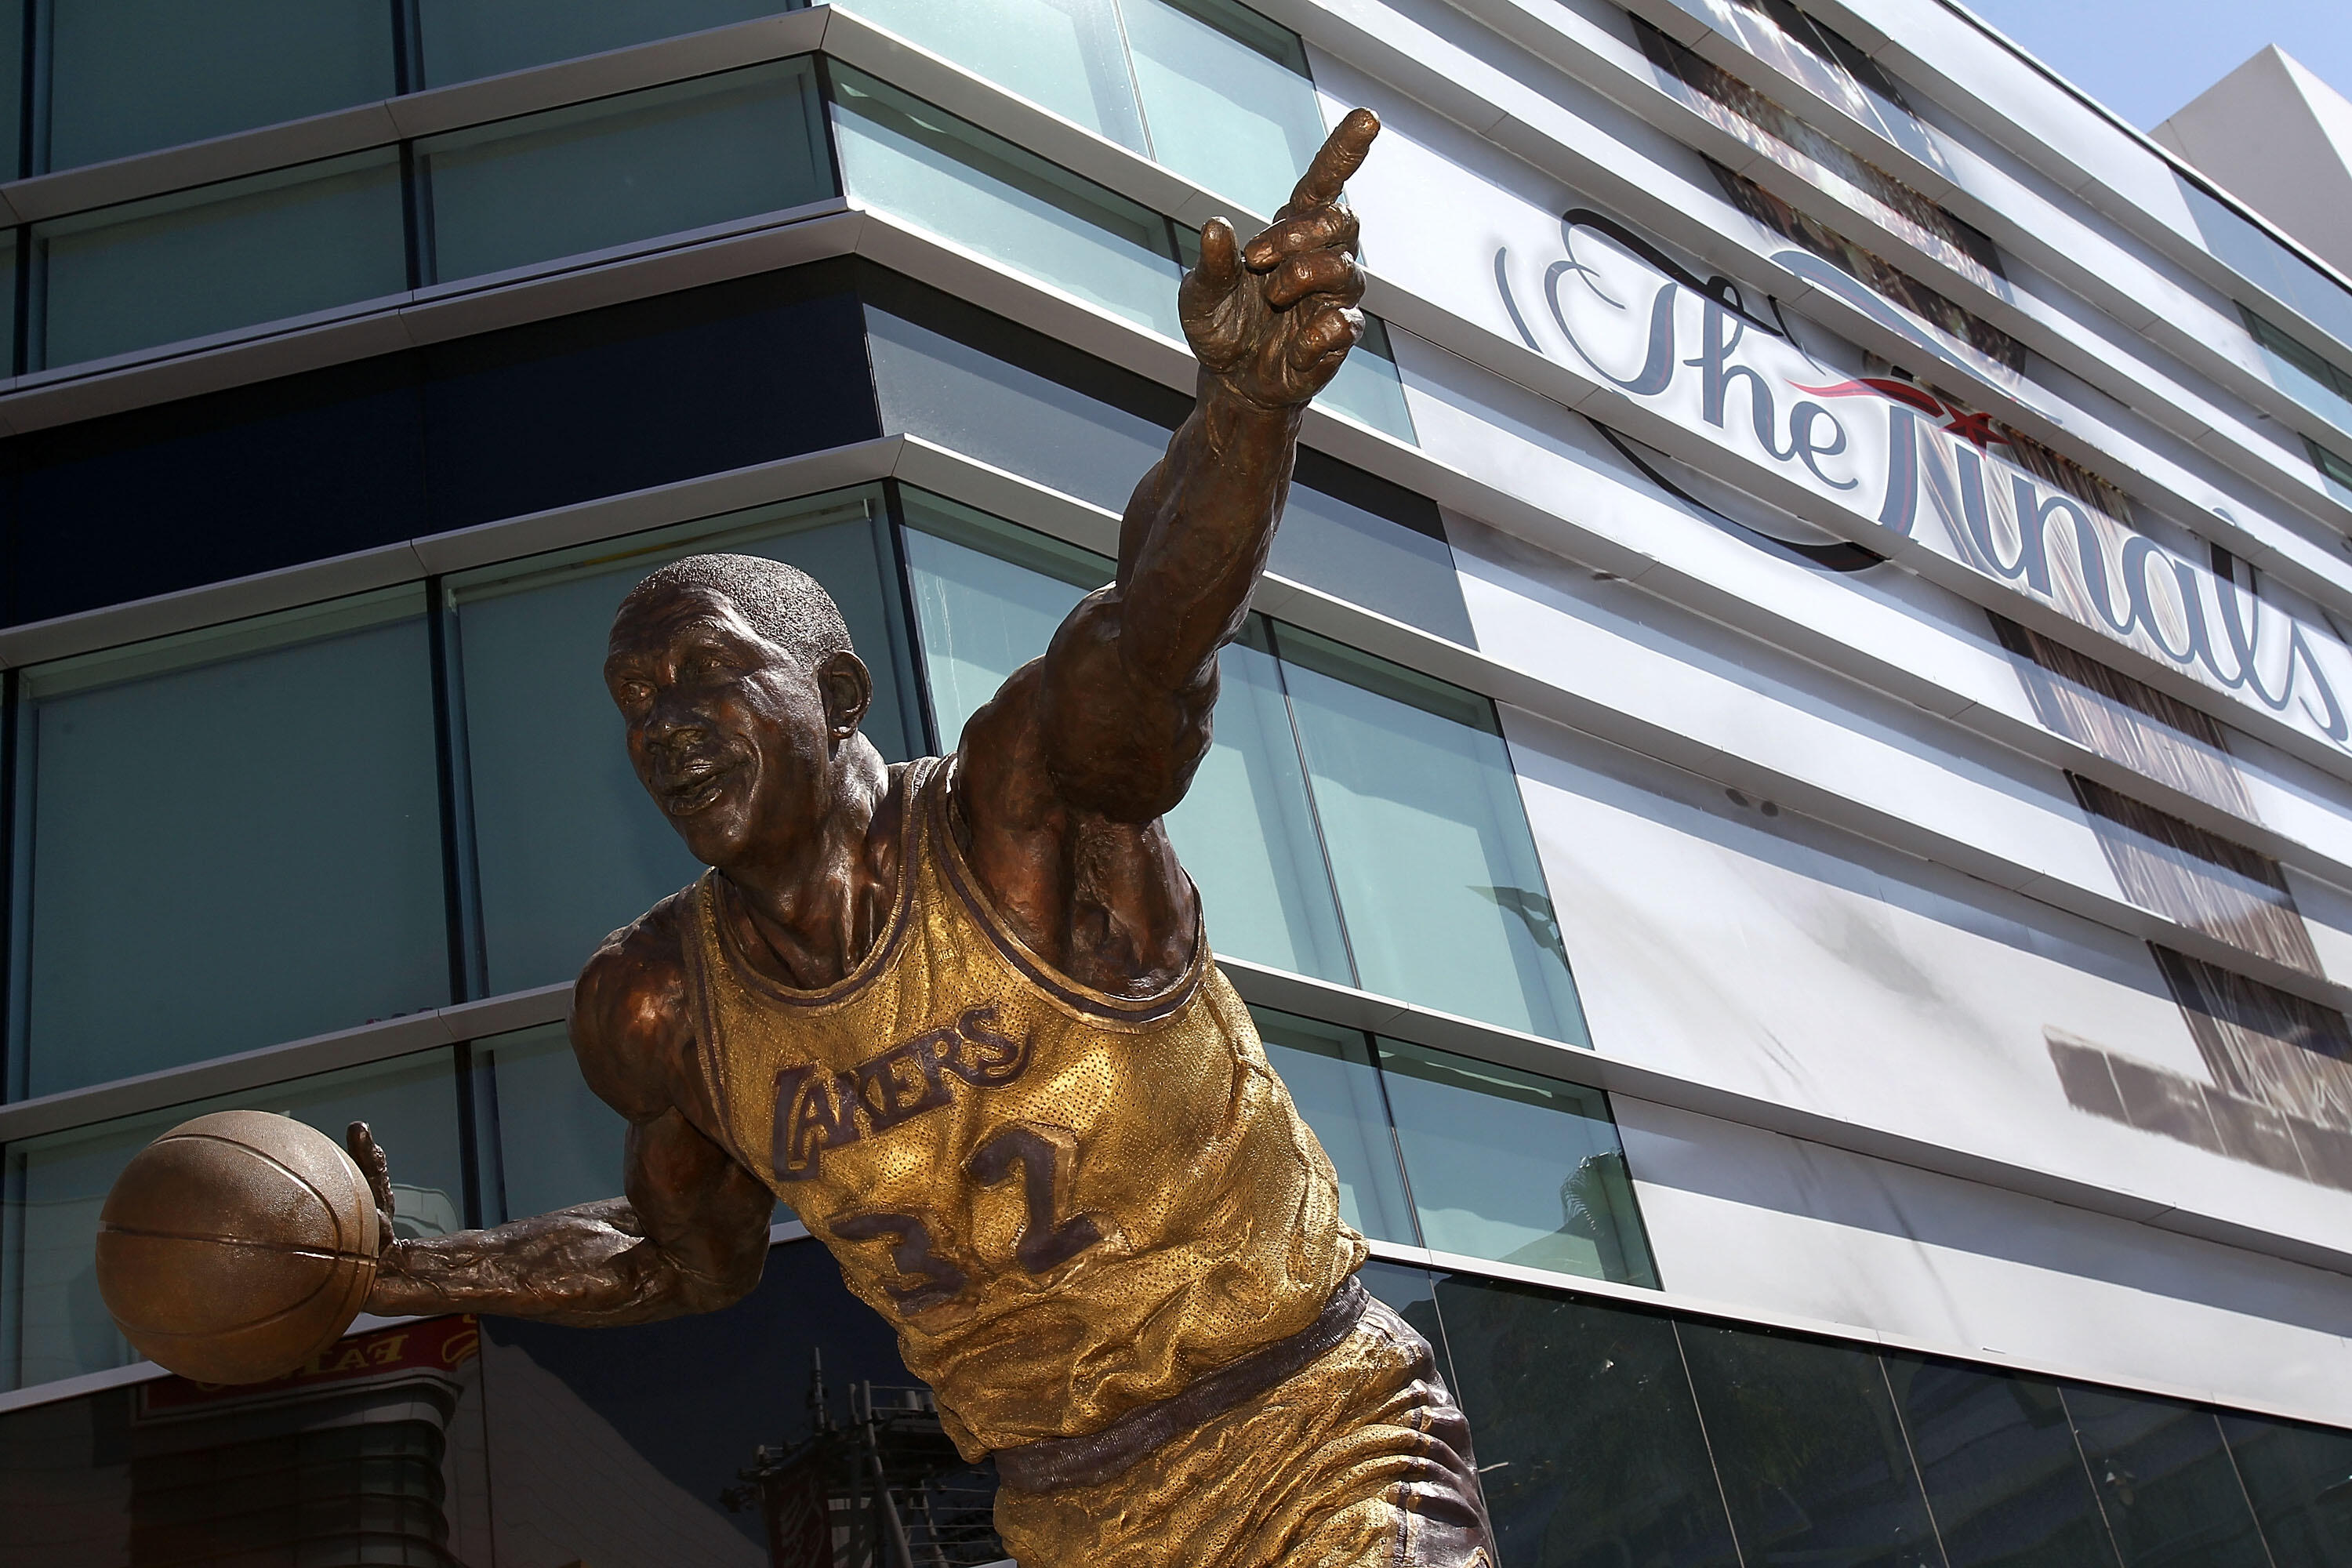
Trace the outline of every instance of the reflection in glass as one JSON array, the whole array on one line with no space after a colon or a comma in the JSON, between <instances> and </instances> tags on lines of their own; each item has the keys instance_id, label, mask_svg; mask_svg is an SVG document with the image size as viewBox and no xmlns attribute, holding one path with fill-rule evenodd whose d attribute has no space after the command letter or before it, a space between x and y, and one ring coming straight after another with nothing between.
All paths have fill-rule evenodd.
<instances>
[{"instance_id":1,"label":"reflection in glass","mask_svg":"<svg viewBox=\"0 0 2352 1568\"><path fill-rule=\"evenodd\" d=\"M444 282L803 205L834 194L814 72L807 60L794 59L677 83L420 141L415 155L429 196L434 278Z\"/></svg>"},{"instance_id":2,"label":"reflection in glass","mask_svg":"<svg viewBox=\"0 0 2352 1568\"><path fill-rule=\"evenodd\" d=\"M393 10L379 0L45 0L43 23L47 42L47 158L35 171L59 170L344 108L394 93Z\"/></svg>"},{"instance_id":3,"label":"reflection in glass","mask_svg":"<svg viewBox=\"0 0 2352 1568\"><path fill-rule=\"evenodd\" d=\"M935 729L943 752L959 750L967 722L1016 669L1044 653L1055 628L1089 590L1109 581L1112 564L1099 556L939 498L908 491L907 558Z\"/></svg>"},{"instance_id":4,"label":"reflection in glass","mask_svg":"<svg viewBox=\"0 0 2352 1568\"><path fill-rule=\"evenodd\" d=\"M1356 1031L1268 1010L1251 1010L1270 1060L1284 1081L1298 1110L1330 1159L1339 1178L1342 1216L1349 1225L1373 1239L1416 1245L1421 1242L1407 1202L1380 1078L1364 1036Z\"/></svg>"},{"instance_id":5,"label":"reflection in glass","mask_svg":"<svg viewBox=\"0 0 2352 1568\"><path fill-rule=\"evenodd\" d=\"M1887 1354L1885 1363L1950 1568L2113 1568L2115 1559L2099 1508L2055 1384L2040 1380L1900 1354Z\"/></svg>"},{"instance_id":6,"label":"reflection in glass","mask_svg":"<svg viewBox=\"0 0 2352 1568\"><path fill-rule=\"evenodd\" d=\"M623 725L600 677L613 615L625 594L655 568L690 552L721 551L768 556L806 570L836 599L876 686L864 731L888 760L906 760L911 750L891 625L880 500L874 491L856 491L768 507L494 567L449 580L462 646L463 695L490 994L572 979L601 939L697 877L701 868L637 783L625 751Z\"/></svg>"},{"instance_id":7,"label":"reflection in glass","mask_svg":"<svg viewBox=\"0 0 2352 1568\"><path fill-rule=\"evenodd\" d=\"M100 209L34 226L30 363L36 369L71 363L402 293L408 284L398 156L388 147Z\"/></svg>"},{"instance_id":8,"label":"reflection in glass","mask_svg":"<svg viewBox=\"0 0 2352 1568\"><path fill-rule=\"evenodd\" d=\"M2352 1568L2352 1434L2224 1412L2220 1421L2275 1568Z\"/></svg>"},{"instance_id":9,"label":"reflection in glass","mask_svg":"<svg viewBox=\"0 0 2352 1568\"><path fill-rule=\"evenodd\" d=\"M1045 486L1114 510L1123 508L1139 478L1160 461L1183 405L1176 404L1165 423L1118 405L927 325L868 306L868 340L885 430L915 434Z\"/></svg>"},{"instance_id":10,"label":"reflection in glass","mask_svg":"<svg viewBox=\"0 0 2352 1568\"><path fill-rule=\"evenodd\" d=\"M415 0L425 84L439 86L623 47L799 8L805 0Z\"/></svg>"},{"instance_id":11,"label":"reflection in glass","mask_svg":"<svg viewBox=\"0 0 2352 1568\"><path fill-rule=\"evenodd\" d=\"M2144 1396L2068 1384L2063 1395L2125 1568L2172 1568L2176 1563L2202 1568L2263 1568L2269 1561L2219 1425L2211 1412Z\"/></svg>"},{"instance_id":12,"label":"reflection in glass","mask_svg":"<svg viewBox=\"0 0 2352 1568\"><path fill-rule=\"evenodd\" d=\"M1863 1349L1687 1321L1678 1331L1738 1538L1748 1563L1809 1563L1838 1568L1931 1568L1941 1561L1913 1462L1876 1357Z\"/></svg>"},{"instance_id":13,"label":"reflection in glass","mask_svg":"<svg viewBox=\"0 0 2352 1568\"><path fill-rule=\"evenodd\" d=\"M551 1024L475 1043L472 1058L477 1074L488 1073L494 1092L479 1100L485 1222L497 1223L621 1195L626 1122L591 1090L583 1078L563 1025Z\"/></svg>"},{"instance_id":14,"label":"reflection in glass","mask_svg":"<svg viewBox=\"0 0 2352 1568\"><path fill-rule=\"evenodd\" d=\"M954 62L1088 129L1139 152L1146 150L1112 0L960 0L950 5L932 0L846 0L848 8Z\"/></svg>"},{"instance_id":15,"label":"reflection in glass","mask_svg":"<svg viewBox=\"0 0 2352 1568\"><path fill-rule=\"evenodd\" d=\"M1303 450L1268 560L1268 570L1465 646L1476 645L1453 557L1436 509L1431 501L1311 450Z\"/></svg>"},{"instance_id":16,"label":"reflection in glass","mask_svg":"<svg viewBox=\"0 0 2352 1568\"><path fill-rule=\"evenodd\" d=\"M1364 336L1341 366L1340 372L1316 399L1318 405L1412 445L1417 443L1387 326L1379 317L1366 314Z\"/></svg>"},{"instance_id":17,"label":"reflection in glass","mask_svg":"<svg viewBox=\"0 0 2352 1568\"><path fill-rule=\"evenodd\" d=\"M1212 192L1237 200L1260 217L1270 217L1286 201L1327 133L1298 37L1231 0L1119 0L1155 160Z\"/></svg>"},{"instance_id":18,"label":"reflection in glass","mask_svg":"<svg viewBox=\"0 0 2352 1568\"><path fill-rule=\"evenodd\" d=\"M887 1324L845 1289L838 1268L819 1244L803 1239L771 1249L763 1281L745 1300L726 1310L633 1328L584 1330L484 1318L489 1466L497 1479L497 1561L502 1563L689 1563L700 1568L772 1568L763 1509L811 1500L876 1541L869 1467L878 1462L898 1500L913 1563L994 1563L1004 1556L990 1528L993 1466L967 1467L955 1458L927 1394L900 1362ZM876 1412L876 1448L862 1453L865 1427L852 1414Z\"/></svg>"},{"instance_id":19,"label":"reflection in glass","mask_svg":"<svg viewBox=\"0 0 2352 1568\"><path fill-rule=\"evenodd\" d=\"M877 80L837 64L831 70L843 176L853 197L1162 334L1181 340L1175 297L1181 274L1171 228L1162 216Z\"/></svg>"},{"instance_id":20,"label":"reflection in glass","mask_svg":"<svg viewBox=\"0 0 2352 1568\"><path fill-rule=\"evenodd\" d=\"M450 1050L444 1048L15 1142L5 1148L7 1201L0 1213L9 1241L0 1273L0 1388L15 1388L121 1365L137 1359L115 1329L97 1291L93 1241L106 1193L125 1163L156 1136L195 1116L227 1109L260 1110L290 1116L341 1141L350 1121L367 1121L390 1158L394 1184L396 1234L409 1237L454 1233L464 1226L456 1077Z\"/></svg>"},{"instance_id":21,"label":"reflection in glass","mask_svg":"<svg viewBox=\"0 0 2352 1568\"><path fill-rule=\"evenodd\" d=\"M447 1002L448 971L429 665L420 593L412 588L369 595L36 667L25 672L19 729L17 1029L13 1043L13 1091L36 1096L314 1035Z\"/></svg>"},{"instance_id":22,"label":"reflection in glass","mask_svg":"<svg viewBox=\"0 0 2352 1568\"><path fill-rule=\"evenodd\" d=\"M1124 509L1139 478L1159 462L1188 405L1168 391L975 311L938 309L935 297L917 304L924 323L868 306L868 340L886 430L908 432L1114 511ZM1302 450L1269 559L1269 570L1467 646L1475 641L1437 508L1423 498L1312 449Z\"/></svg>"},{"instance_id":23,"label":"reflection in glass","mask_svg":"<svg viewBox=\"0 0 2352 1568\"><path fill-rule=\"evenodd\" d=\"M1200 892L1208 941L1218 952L1347 983L1349 978L1346 950L1273 657L1255 626L1219 655L1222 683L1213 745L1197 770L1188 796L1165 820L1177 854ZM1014 670L1044 652L1058 625L1088 589L1108 580L1112 564L1103 558L936 498L908 492L908 557L936 725L943 748L960 746L965 723Z\"/></svg>"},{"instance_id":24,"label":"reflection in glass","mask_svg":"<svg viewBox=\"0 0 2352 1568\"><path fill-rule=\"evenodd\" d=\"M1286 626L1277 644L1361 985L1418 1004L1586 1047L1590 1042L1507 750L1486 700Z\"/></svg>"},{"instance_id":25,"label":"reflection in glass","mask_svg":"<svg viewBox=\"0 0 2352 1568\"><path fill-rule=\"evenodd\" d=\"M1737 1568L1737 1555L1670 1320L1459 1274L1441 1277L1436 1292L1456 1375L1454 1391L1472 1424L1482 1482L1505 1561L1518 1568L1620 1568L1625 1564L1672 1564L1675 1568Z\"/></svg>"},{"instance_id":26,"label":"reflection in glass","mask_svg":"<svg viewBox=\"0 0 2352 1568\"><path fill-rule=\"evenodd\" d=\"M1656 1285L1614 1125L1602 1092L1402 1041L1381 1038L1377 1047L1414 1205L1425 1243L1433 1249L1522 1266L1649 1286Z\"/></svg>"},{"instance_id":27,"label":"reflection in glass","mask_svg":"<svg viewBox=\"0 0 2352 1568\"><path fill-rule=\"evenodd\" d=\"M210 1385L163 1376L0 1414L0 1563L10 1568L161 1568L162 1563L395 1565L434 1568L490 1563L488 1481L480 1444L483 1392L476 1321L454 1315L402 1323L346 1338L288 1379L259 1385Z\"/></svg>"}]
</instances>

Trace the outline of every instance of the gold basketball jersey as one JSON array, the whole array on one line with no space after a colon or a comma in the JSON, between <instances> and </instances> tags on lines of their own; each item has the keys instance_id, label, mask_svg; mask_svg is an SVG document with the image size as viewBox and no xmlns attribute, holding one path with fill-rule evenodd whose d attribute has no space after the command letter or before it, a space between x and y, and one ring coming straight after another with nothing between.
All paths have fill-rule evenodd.
<instances>
[{"instance_id":1,"label":"gold basketball jersey","mask_svg":"<svg viewBox=\"0 0 2352 1568\"><path fill-rule=\"evenodd\" d=\"M714 872L691 889L688 955L702 1071L735 1157L765 1178L835 1255L851 1289L896 1324L905 1363L934 1389L949 1431L967 1456L1045 1438L1085 1435L1260 1345L1302 1331L1366 1253L1362 1238L1341 1222L1334 1170L1271 1068L1250 1018L1200 940L1185 976L1152 1000L1112 998L1063 976L1018 941L980 891L950 830L950 763L927 760L908 771L898 901L874 950L848 977L821 992L783 988L746 963L720 907L734 895Z\"/></svg>"}]
</instances>

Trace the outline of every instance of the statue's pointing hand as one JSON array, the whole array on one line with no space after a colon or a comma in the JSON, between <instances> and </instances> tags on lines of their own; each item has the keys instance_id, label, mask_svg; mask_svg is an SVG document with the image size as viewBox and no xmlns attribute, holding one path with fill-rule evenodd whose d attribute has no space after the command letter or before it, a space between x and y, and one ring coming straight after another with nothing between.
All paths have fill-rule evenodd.
<instances>
[{"instance_id":1,"label":"statue's pointing hand","mask_svg":"<svg viewBox=\"0 0 2352 1568\"><path fill-rule=\"evenodd\" d=\"M1357 258L1358 220L1340 202L1345 183L1363 162L1381 125L1372 111L1359 107L1332 132L1272 225L1244 245L1226 218L1213 218L1202 228L1200 263L1182 281L1179 308L1185 332L1202 365L1237 395L1263 406L1304 405L1328 383L1364 329L1359 304L1365 284Z\"/></svg>"}]
</instances>

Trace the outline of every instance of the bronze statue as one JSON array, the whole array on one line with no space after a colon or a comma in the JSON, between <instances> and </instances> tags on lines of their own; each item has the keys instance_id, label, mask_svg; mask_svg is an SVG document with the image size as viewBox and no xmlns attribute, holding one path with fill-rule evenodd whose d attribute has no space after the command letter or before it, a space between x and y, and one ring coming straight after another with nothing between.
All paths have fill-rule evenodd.
<instances>
[{"instance_id":1,"label":"bronze statue","mask_svg":"<svg viewBox=\"0 0 2352 1568\"><path fill-rule=\"evenodd\" d=\"M1197 899L1162 826L1208 747L1220 647L1239 631L1285 500L1301 413L1361 334L1356 221L1339 200L1379 129L1360 109L1331 135L1272 226L1243 246L1224 219L1211 220L1179 300L1199 370L1197 405L1126 508L1116 582L1087 597L969 724L953 755L891 767L859 732L872 683L829 596L793 568L743 556L692 556L649 575L615 616L605 674L640 781L710 873L605 940L577 982L570 1031L587 1083L628 1119L624 1198L447 1237L390 1243L366 1305L382 1315L486 1311L583 1325L634 1323L733 1303L759 1279L779 1194L835 1253L853 1290L888 1318L966 1457L997 1458L1000 1533L1024 1566L1489 1564L1492 1553L1465 1425L1419 1336L1354 1279L1366 1246L1339 1218L1337 1182L1204 943ZM384 1156L357 1126L352 1150L388 1205Z\"/></svg>"}]
</instances>

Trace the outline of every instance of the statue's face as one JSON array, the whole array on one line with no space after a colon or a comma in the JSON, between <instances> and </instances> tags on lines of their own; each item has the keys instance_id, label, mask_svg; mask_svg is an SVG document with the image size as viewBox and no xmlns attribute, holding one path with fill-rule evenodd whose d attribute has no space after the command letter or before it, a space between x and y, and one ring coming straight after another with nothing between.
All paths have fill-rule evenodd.
<instances>
[{"instance_id":1,"label":"statue's face","mask_svg":"<svg viewBox=\"0 0 2352 1568\"><path fill-rule=\"evenodd\" d=\"M701 587L666 590L625 605L612 630L604 672L607 687L626 722L626 742L635 773L698 860L721 868L785 851L821 827L830 805L832 749L841 716L828 712L825 686L840 672L811 669L791 651L761 636L723 592Z\"/></svg>"}]
</instances>

